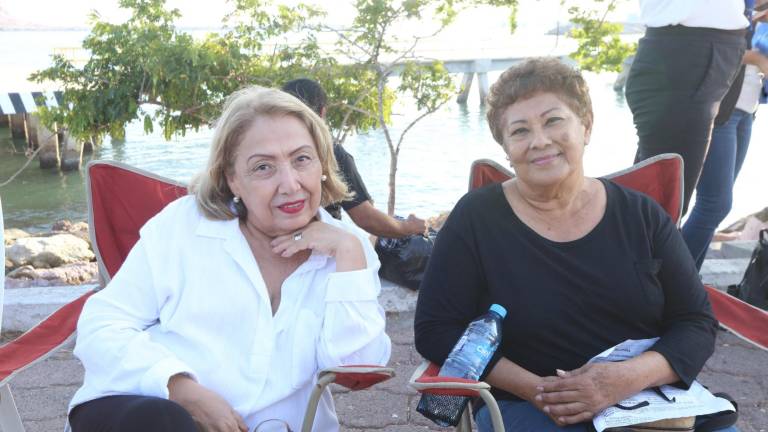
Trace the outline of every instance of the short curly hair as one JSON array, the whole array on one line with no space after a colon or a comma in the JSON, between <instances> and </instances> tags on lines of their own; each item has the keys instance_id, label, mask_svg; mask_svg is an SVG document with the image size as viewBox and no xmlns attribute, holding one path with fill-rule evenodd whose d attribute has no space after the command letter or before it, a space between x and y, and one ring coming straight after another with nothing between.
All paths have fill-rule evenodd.
<instances>
[{"instance_id":1,"label":"short curly hair","mask_svg":"<svg viewBox=\"0 0 768 432\"><path fill-rule=\"evenodd\" d=\"M576 114L587 129L591 128L593 121L592 105L587 84L580 72L572 67L553 57L541 57L527 60L506 70L491 87L486 103L488 107L487 118L493 137L499 144L503 145L503 131L502 116L507 108L519 101L528 99L540 93L553 93L559 98Z\"/></svg>"}]
</instances>

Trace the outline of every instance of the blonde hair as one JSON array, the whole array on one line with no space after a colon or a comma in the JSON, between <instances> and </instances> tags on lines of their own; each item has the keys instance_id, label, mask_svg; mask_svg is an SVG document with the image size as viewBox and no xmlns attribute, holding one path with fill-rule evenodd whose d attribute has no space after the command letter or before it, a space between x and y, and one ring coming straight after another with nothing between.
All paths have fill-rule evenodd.
<instances>
[{"instance_id":1,"label":"blonde hair","mask_svg":"<svg viewBox=\"0 0 768 432\"><path fill-rule=\"evenodd\" d=\"M195 177L190 186L190 192L195 195L198 206L203 214L210 219L219 220L228 220L239 217L244 218L244 214L239 214L231 205L234 195L228 185L227 176L233 173L236 153L243 136L258 116L293 116L305 125L313 139L326 180L322 182L321 195L321 207L349 198L347 186L341 178L333 152L333 142L325 122L309 108L296 98L280 90L256 86L252 86L237 91L228 97L223 112L216 124L209 157L206 168Z\"/></svg>"}]
</instances>

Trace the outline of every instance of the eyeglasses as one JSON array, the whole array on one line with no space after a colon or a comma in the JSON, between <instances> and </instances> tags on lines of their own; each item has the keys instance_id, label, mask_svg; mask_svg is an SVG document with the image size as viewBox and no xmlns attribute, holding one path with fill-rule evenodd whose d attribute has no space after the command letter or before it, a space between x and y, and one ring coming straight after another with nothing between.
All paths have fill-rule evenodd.
<instances>
[{"instance_id":1,"label":"eyeglasses","mask_svg":"<svg viewBox=\"0 0 768 432\"><path fill-rule=\"evenodd\" d=\"M278 419L268 419L259 423L252 432L293 432L289 425L285 421Z\"/></svg>"},{"instance_id":2,"label":"eyeglasses","mask_svg":"<svg viewBox=\"0 0 768 432\"><path fill-rule=\"evenodd\" d=\"M627 406L619 404L615 404L614 406L623 410L635 410L644 407L649 406L651 402L643 401L631 406ZM660 387L653 387L652 390L668 403L673 403L677 400L673 397L671 398L664 394Z\"/></svg>"}]
</instances>

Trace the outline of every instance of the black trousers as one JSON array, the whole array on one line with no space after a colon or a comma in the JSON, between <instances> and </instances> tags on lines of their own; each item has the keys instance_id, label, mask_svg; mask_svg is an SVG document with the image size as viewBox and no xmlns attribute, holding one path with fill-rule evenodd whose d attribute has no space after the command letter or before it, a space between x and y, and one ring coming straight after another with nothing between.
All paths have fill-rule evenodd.
<instances>
[{"instance_id":1,"label":"black trousers","mask_svg":"<svg viewBox=\"0 0 768 432\"><path fill-rule=\"evenodd\" d=\"M635 162L663 153L679 153L684 161L684 214L697 183L709 145L713 123L722 100L733 82L738 71L746 45L743 31L730 31L679 26L648 28L644 37L640 39L636 56L630 71L626 86L626 98L632 113L639 141Z\"/></svg>"},{"instance_id":2,"label":"black trousers","mask_svg":"<svg viewBox=\"0 0 768 432\"><path fill-rule=\"evenodd\" d=\"M153 397L129 395L122 395L99 398L79 405L72 410L69 415L69 421L73 432L199 432L190 414L182 407L176 403L165 399Z\"/></svg>"}]
</instances>

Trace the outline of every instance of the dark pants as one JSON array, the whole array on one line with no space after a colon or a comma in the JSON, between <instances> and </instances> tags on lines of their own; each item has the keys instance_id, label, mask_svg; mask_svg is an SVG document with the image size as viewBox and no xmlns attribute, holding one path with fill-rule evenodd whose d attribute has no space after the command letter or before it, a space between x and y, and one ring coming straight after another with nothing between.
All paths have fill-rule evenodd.
<instances>
[{"instance_id":1,"label":"dark pants","mask_svg":"<svg viewBox=\"0 0 768 432\"><path fill-rule=\"evenodd\" d=\"M190 414L177 403L162 398L130 395L104 397L81 404L74 408L69 415L69 421L73 432L197 432L198 430Z\"/></svg>"},{"instance_id":2,"label":"dark pants","mask_svg":"<svg viewBox=\"0 0 768 432\"><path fill-rule=\"evenodd\" d=\"M639 42L637 53L628 77L626 88L626 98L633 115L639 141L635 162L663 153L676 153L681 155L684 161L684 213L697 182L709 145L713 123L721 102L737 74L745 48L744 32L674 26L658 28L648 28L645 35Z\"/></svg>"},{"instance_id":3,"label":"dark pants","mask_svg":"<svg viewBox=\"0 0 768 432\"><path fill-rule=\"evenodd\" d=\"M514 401L502 400L498 402L506 432L588 432L593 429L589 423L581 423L563 427L559 427L547 416L530 403L521 401ZM490 414L487 406L482 406L478 411L475 417L478 432L493 432ZM723 429L719 429L715 432L739 432L735 426L731 426ZM699 418L697 418L697 425L699 422Z\"/></svg>"}]
</instances>

